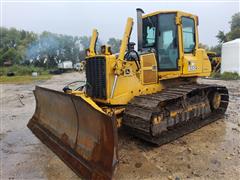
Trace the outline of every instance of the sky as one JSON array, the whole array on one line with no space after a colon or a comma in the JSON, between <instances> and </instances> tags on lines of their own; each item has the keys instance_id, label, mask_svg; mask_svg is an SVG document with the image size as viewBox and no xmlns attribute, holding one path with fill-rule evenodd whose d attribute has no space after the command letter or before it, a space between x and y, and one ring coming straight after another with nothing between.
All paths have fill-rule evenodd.
<instances>
[{"instance_id":1,"label":"sky","mask_svg":"<svg viewBox=\"0 0 240 180\"><path fill-rule=\"evenodd\" d=\"M149 13L160 10L179 10L198 15L199 19L199 34L200 42L212 46L216 45L218 43L216 35L220 29L227 33L230 29L229 22L233 14L240 11L240 1L222 1L222 2L214 0L208 1L205 0L201 1L188 0L187 2L179 0L177 1L153 1L153 0L134 2L135 1L115 2L106 2L107 0L99 2L95 0L91 2L87 1L79 2L76 0L66 2L54 1L47 2L44 0L35 2L33 1L26 1L17 0L13 1L9 0L1 0L1 26L8 27L14 27L18 29L22 29L39 33L43 31L49 31L55 33L82 36L86 35L90 36L93 28L97 28L99 33L99 37L105 44L109 37L113 37L121 39L123 34L127 17L134 17L134 22L133 32L131 37L131 41L136 42L136 8L142 8L147 13Z\"/></svg>"}]
</instances>

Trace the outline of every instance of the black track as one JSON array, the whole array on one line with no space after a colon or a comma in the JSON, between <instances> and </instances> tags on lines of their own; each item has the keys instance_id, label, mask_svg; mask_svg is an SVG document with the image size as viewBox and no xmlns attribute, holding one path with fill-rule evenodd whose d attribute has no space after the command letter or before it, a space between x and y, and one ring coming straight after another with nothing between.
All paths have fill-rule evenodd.
<instances>
[{"instance_id":1,"label":"black track","mask_svg":"<svg viewBox=\"0 0 240 180\"><path fill-rule=\"evenodd\" d=\"M149 142L160 146L161 145L167 143L176 139L184 135L192 132L198 129L223 117L228 105L229 99L228 91L226 87L217 85L192 84L190 85L183 85L176 87L166 89L160 92L149 95L144 95L135 97L127 106L124 113L123 118L123 125L127 130L130 133L137 137ZM174 107L175 104L179 104L180 102L185 100L189 97L194 97L195 94L203 94L203 98L205 96L209 104L209 111L202 110L198 117L194 117L186 120L182 120L175 124L170 126L168 123L167 129L156 135L153 135L152 130L152 126L151 120L152 116L160 111L159 109L162 109L168 106ZM218 109L214 109L211 105L211 101L212 97L215 92L218 92L221 96L221 100L220 105ZM164 117L163 122L169 118L169 115L165 114Z\"/></svg>"}]
</instances>

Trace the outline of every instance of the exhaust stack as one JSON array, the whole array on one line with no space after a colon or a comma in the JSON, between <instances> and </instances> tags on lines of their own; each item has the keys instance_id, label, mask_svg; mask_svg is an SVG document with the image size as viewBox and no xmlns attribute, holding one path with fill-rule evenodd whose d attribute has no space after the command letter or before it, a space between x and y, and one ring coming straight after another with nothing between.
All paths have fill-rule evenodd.
<instances>
[{"instance_id":1,"label":"exhaust stack","mask_svg":"<svg viewBox=\"0 0 240 180\"><path fill-rule=\"evenodd\" d=\"M137 29L138 45L138 51L141 51L142 49L143 38L142 27L143 26L142 23L142 14L145 12L140 8L138 8L136 9L137 13Z\"/></svg>"}]
</instances>

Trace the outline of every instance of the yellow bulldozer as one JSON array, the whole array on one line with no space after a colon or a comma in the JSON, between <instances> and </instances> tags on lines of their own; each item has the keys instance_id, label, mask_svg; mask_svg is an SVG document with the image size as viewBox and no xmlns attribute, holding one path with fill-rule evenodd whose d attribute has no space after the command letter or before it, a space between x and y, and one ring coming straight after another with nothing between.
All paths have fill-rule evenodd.
<instances>
[{"instance_id":1,"label":"yellow bulldozer","mask_svg":"<svg viewBox=\"0 0 240 180\"><path fill-rule=\"evenodd\" d=\"M137 9L137 52L134 48L134 43L129 41L133 25L133 18L128 18L119 53L111 54L111 47L103 46L100 53L95 53L98 31L94 29L86 61L86 84L75 89L68 87L64 87L64 92L38 87L34 91L36 102L36 110L28 125L31 131L77 174L85 179L112 179L118 160L118 129L123 128L125 132L146 141L159 146L191 132L220 118L225 112L228 105L229 97L227 88L219 85L199 84L196 78L209 76L211 72L211 64L205 50L198 47L198 27L199 21L197 16L179 11L161 11L145 14L142 9Z\"/></svg>"},{"instance_id":2,"label":"yellow bulldozer","mask_svg":"<svg viewBox=\"0 0 240 180\"><path fill-rule=\"evenodd\" d=\"M207 54L210 61L211 62L212 72L219 73L220 73L221 65L221 56L215 52L211 51L207 51Z\"/></svg>"}]
</instances>

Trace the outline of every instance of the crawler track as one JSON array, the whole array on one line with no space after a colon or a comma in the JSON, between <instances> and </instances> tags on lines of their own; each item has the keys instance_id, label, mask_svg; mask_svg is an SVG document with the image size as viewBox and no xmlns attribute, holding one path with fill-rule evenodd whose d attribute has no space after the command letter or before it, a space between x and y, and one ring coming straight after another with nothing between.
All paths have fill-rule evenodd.
<instances>
[{"instance_id":1,"label":"crawler track","mask_svg":"<svg viewBox=\"0 0 240 180\"><path fill-rule=\"evenodd\" d=\"M160 92L149 95L136 96L126 107L123 117L123 124L126 129L135 136L157 145L161 145L167 143L217 120L224 114L227 108L229 100L228 91L226 87L217 85L193 84L189 85L183 85L176 87L168 88ZM220 97L218 105L214 107L214 98L216 94Z\"/></svg>"}]
</instances>

